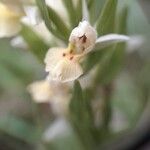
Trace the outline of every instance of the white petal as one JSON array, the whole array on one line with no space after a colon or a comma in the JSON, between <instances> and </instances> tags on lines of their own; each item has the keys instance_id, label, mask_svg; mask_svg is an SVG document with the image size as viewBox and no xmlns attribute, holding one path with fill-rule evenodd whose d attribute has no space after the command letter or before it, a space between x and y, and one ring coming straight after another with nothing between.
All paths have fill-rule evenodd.
<instances>
[{"instance_id":1,"label":"white petal","mask_svg":"<svg viewBox=\"0 0 150 150\"><path fill-rule=\"evenodd\" d=\"M11 45L14 47L25 49L27 49L28 46L24 40L21 36L18 36L14 37L11 41Z\"/></svg>"},{"instance_id":2,"label":"white petal","mask_svg":"<svg viewBox=\"0 0 150 150\"><path fill-rule=\"evenodd\" d=\"M95 48L102 48L110 45L114 43L123 42L128 41L130 38L129 37L125 35L113 34L107 34L109 35L105 35L98 38L96 42Z\"/></svg>"},{"instance_id":3,"label":"white petal","mask_svg":"<svg viewBox=\"0 0 150 150\"><path fill-rule=\"evenodd\" d=\"M86 21L83 21L79 23L78 27L74 28L71 33L69 40L70 43L75 46L74 52L77 54L79 54L83 53L83 49L84 47L84 52L86 52L86 53L90 51L91 49L92 51L92 49L95 44L97 36L97 34L94 28Z\"/></svg>"},{"instance_id":4,"label":"white petal","mask_svg":"<svg viewBox=\"0 0 150 150\"><path fill-rule=\"evenodd\" d=\"M65 94L64 92L64 95L59 95L58 92L59 89L57 89L57 93L54 95L53 100L50 101L51 109L53 113L57 116L63 116L67 115L69 111L69 106L68 108L70 100L71 96L72 95L67 93ZM62 88L61 90L63 90Z\"/></svg>"},{"instance_id":5,"label":"white petal","mask_svg":"<svg viewBox=\"0 0 150 150\"><path fill-rule=\"evenodd\" d=\"M82 75L83 73L83 71L81 67L78 62L72 61L67 59L63 59L63 60L59 62L55 68L50 72L49 77L53 80L55 80L63 82L67 82L72 81L76 79Z\"/></svg>"},{"instance_id":6,"label":"white petal","mask_svg":"<svg viewBox=\"0 0 150 150\"><path fill-rule=\"evenodd\" d=\"M0 12L1 10L0 15L0 37L10 37L16 34L20 31L21 27L19 20L20 20L20 14L17 13L11 10L6 6L4 4L0 3Z\"/></svg>"},{"instance_id":7,"label":"white petal","mask_svg":"<svg viewBox=\"0 0 150 150\"><path fill-rule=\"evenodd\" d=\"M88 10L87 1L86 0L82 0L82 8L83 6L82 11L82 21L87 20L85 21L89 21L89 14Z\"/></svg>"},{"instance_id":8,"label":"white petal","mask_svg":"<svg viewBox=\"0 0 150 150\"><path fill-rule=\"evenodd\" d=\"M30 24L35 25L40 23L41 21L40 13L39 12L37 7L35 6L24 6L24 10L26 14L26 16Z\"/></svg>"},{"instance_id":9,"label":"white petal","mask_svg":"<svg viewBox=\"0 0 150 150\"><path fill-rule=\"evenodd\" d=\"M55 120L44 133L43 138L44 141L49 142L57 139L63 137L68 136L70 132L71 128L69 124L65 119L61 118L60 118L56 120Z\"/></svg>"},{"instance_id":10,"label":"white petal","mask_svg":"<svg viewBox=\"0 0 150 150\"><path fill-rule=\"evenodd\" d=\"M144 37L137 35L133 36L131 36L129 41L127 43L127 52L129 52L129 53L134 51L137 50L141 49L141 48L144 44L145 40Z\"/></svg>"},{"instance_id":11,"label":"white petal","mask_svg":"<svg viewBox=\"0 0 150 150\"><path fill-rule=\"evenodd\" d=\"M57 64L62 58L63 51L65 51L64 48L60 48L56 47L54 48L50 48L47 53L44 61L46 65L46 68L45 69L47 72L53 70L56 66Z\"/></svg>"},{"instance_id":12,"label":"white petal","mask_svg":"<svg viewBox=\"0 0 150 150\"><path fill-rule=\"evenodd\" d=\"M50 85L48 81L46 80L40 80L42 81L38 81L34 82L27 87L28 92L30 93L32 97L35 102L40 103L49 102L52 95L52 90Z\"/></svg>"},{"instance_id":13,"label":"white petal","mask_svg":"<svg viewBox=\"0 0 150 150\"><path fill-rule=\"evenodd\" d=\"M4 21L0 20L0 38L7 37L11 37L15 35L20 31L21 27L21 26L17 20L16 21L14 20L6 20Z\"/></svg>"}]
</instances>

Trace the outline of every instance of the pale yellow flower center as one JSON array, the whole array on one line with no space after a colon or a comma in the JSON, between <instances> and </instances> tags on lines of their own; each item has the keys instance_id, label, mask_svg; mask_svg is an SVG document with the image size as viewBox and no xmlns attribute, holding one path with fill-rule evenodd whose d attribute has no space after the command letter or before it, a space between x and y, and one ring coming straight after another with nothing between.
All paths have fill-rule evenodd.
<instances>
[{"instance_id":1,"label":"pale yellow flower center","mask_svg":"<svg viewBox=\"0 0 150 150\"><path fill-rule=\"evenodd\" d=\"M62 57L67 59L71 61L76 61L80 59L83 55L83 53L85 49L83 48L82 52L80 53L79 54L76 50L76 47L74 45L70 43L67 49L64 50L64 52L62 52Z\"/></svg>"}]
</instances>

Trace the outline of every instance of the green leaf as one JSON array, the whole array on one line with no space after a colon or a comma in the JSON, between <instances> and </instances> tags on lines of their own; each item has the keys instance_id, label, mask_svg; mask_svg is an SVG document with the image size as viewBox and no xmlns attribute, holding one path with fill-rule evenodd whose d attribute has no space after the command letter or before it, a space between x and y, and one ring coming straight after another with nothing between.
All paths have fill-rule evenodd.
<instances>
[{"instance_id":1,"label":"green leaf","mask_svg":"<svg viewBox=\"0 0 150 150\"><path fill-rule=\"evenodd\" d=\"M89 0L88 5L90 17L90 20L91 24L96 24L94 23L98 20L96 19L99 18L99 15L103 7L105 0Z\"/></svg>"},{"instance_id":2,"label":"green leaf","mask_svg":"<svg viewBox=\"0 0 150 150\"><path fill-rule=\"evenodd\" d=\"M104 7L103 8L100 16L97 22L97 31L99 35L102 35L113 32L114 30L115 19L117 4L117 0L107 0Z\"/></svg>"},{"instance_id":3,"label":"green leaf","mask_svg":"<svg viewBox=\"0 0 150 150\"><path fill-rule=\"evenodd\" d=\"M70 22L72 26L73 29L77 24L78 24L77 19L75 7L74 8L73 1L71 0L63 0L64 6L65 6L69 16ZM80 1L81 1L82 0L80 0Z\"/></svg>"},{"instance_id":4,"label":"green leaf","mask_svg":"<svg viewBox=\"0 0 150 150\"><path fill-rule=\"evenodd\" d=\"M77 121L79 123L78 121L81 120L82 120L81 123L85 124L90 121L90 119L93 119L89 117L91 116L91 109L90 98L89 93L90 93L89 91L87 95L87 91L82 91L82 89L79 82L77 81L75 81L74 85L74 89L72 98L70 104L70 112L74 117L74 121Z\"/></svg>"},{"instance_id":5,"label":"green leaf","mask_svg":"<svg viewBox=\"0 0 150 150\"><path fill-rule=\"evenodd\" d=\"M78 0L77 6L76 9L76 14L77 20L76 25L78 25L78 24L82 19L82 0Z\"/></svg>"},{"instance_id":6,"label":"green leaf","mask_svg":"<svg viewBox=\"0 0 150 150\"><path fill-rule=\"evenodd\" d=\"M74 87L73 96L71 100L70 107L71 114L72 112L74 116L75 115L74 117L77 117L77 118L74 119L79 119L77 116L80 116L80 114L82 110L81 111L83 98L82 91L79 81L78 83L77 79L74 84Z\"/></svg>"},{"instance_id":7,"label":"green leaf","mask_svg":"<svg viewBox=\"0 0 150 150\"><path fill-rule=\"evenodd\" d=\"M97 23L97 31L99 35L102 35L114 32L114 25L115 21L116 13L117 0L107 0L100 16ZM95 52L92 53L88 56L84 66L85 70L88 71L94 67L94 66L100 62L102 58L105 54L107 55L109 53L110 47L108 48L106 50L106 48L102 50Z\"/></svg>"},{"instance_id":8,"label":"green leaf","mask_svg":"<svg viewBox=\"0 0 150 150\"><path fill-rule=\"evenodd\" d=\"M99 51L91 52L87 57L83 63L84 72L87 73L88 72L98 64L103 56L106 52L105 50L101 50Z\"/></svg>"},{"instance_id":9,"label":"green leaf","mask_svg":"<svg viewBox=\"0 0 150 150\"><path fill-rule=\"evenodd\" d=\"M88 99L87 95L84 95L81 87L79 82L77 81L75 81L74 86L73 96L70 103L70 119L73 126L76 131L81 139L81 140L86 148L89 149L91 148L89 147L93 147L95 142L92 134L93 124L93 118L91 110L91 106L90 99ZM85 94L87 92L86 90Z\"/></svg>"},{"instance_id":10,"label":"green leaf","mask_svg":"<svg viewBox=\"0 0 150 150\"><path fill-rule=\"evenodd\" d=\"M119 16L118 14L118 19L116 25L116 32L120 34L126 34L127 32L127 28L128 14L128 8L129 7L125 6L118 12Z\"/></svg>"},{"instance_id":11,"label":"green leaf","mask_svg":"<svg viewBox=\"0 0 150 150\"><path fill-rule=\"evenodd\" d=\"M45 55L49 47L43 40L43 39L40 38L31 28L26 25L22 25L22 29L20 33L21 35L28 45L32 53L42 62L43 62Z\"/></svg>"},{"instance_id":12,"label":"green leaf","mask_svg":"<svg viewBox=\"0 0 150 150\"><path fill-rule=\"evenodd\" d=\"M107 84L113 80L118 72L119 72L123 64L125 53L125 43L119 43L112 49L108 50L108 52L103 59L99 65L98 73L96 78L95 83ZM117 29L117 32L122 34L126 32L127 24L127 17L128 15L127 10L128 10L125 6L125 8L121 10L120 15L118 19L118 23L119 25Z\"/></svg>"},{"instance_id":13,"label":"green leaf","mask_svg":"<svg viewBox=\"0 0 150 150\"><path fill-rule=\"evenodd\" d=\"M90 7L94 4L95 0L87 0L88 6L89 7Z\"/></svg>"},{"instance_id":14,"label":"green leaf","mask_svg":"<svg viewBox=\"0 0 150 150\"><path fill-rule=\"evenodd\" d=\"M41 17L42 16L46 26L49 30L51 33L52 31L52 35L53 34L60 39L64 41L67 40L62 36L61 35L53 25L49 16L48 7L46 5L45 0L36 0L37 5L41 13Z\"/></svg>"},{"instance_id":15,"label":"green leaf","mask_svg":"<svg viewBox=\"0 0 150 150\"><path fill-rule=\"evenodd\" d=\"M48 7L49 16L50 18L53 22L59 31L61 35L62 33L62 36L64 36L66 40L67 41L69 37L69 35L71 31L69 31L68 27L67 27L62 18L60 18L60 16L50 7Z\"/></svg>"},{"instance_id":16,"label":"green leaf","mask_svg":"<svg viewBox=\"0 0 150 150\"><path fill-rule=\"evenodd\" d=\"M22 140L28 143L33 143L37 140L39 140L40 136L40 135L37 129L33 126L21 119L17 118L13 116L2 116L4 117L0 117L0 130L5 133L7 133L7 134Z\"/></svg>"}]
</instances>

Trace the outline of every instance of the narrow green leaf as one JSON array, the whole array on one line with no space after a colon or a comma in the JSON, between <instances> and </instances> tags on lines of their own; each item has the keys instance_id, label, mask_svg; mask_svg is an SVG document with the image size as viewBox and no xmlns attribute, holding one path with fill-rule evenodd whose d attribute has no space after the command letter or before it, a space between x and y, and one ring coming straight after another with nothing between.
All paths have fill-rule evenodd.
<instances>
[{"instance_id":1,"label":"narrow green leaf","mask_svg":"<svg viewBox=\"0 0 150 150\"><path fill-rule=\"evenodd\" d=\"M71 122L74 128L77 132L83 143L86 148L89 149L94 146L94 140L92 135L93 123L92 125L93 118L91 112L91 105L89 99L88 100L87 95L84 96L82 89L79 82L77 81L75 81L74 87L73 96L71 100L70 107L70 115Z\"/></svg>"},{"instance_id":2,"label":"narrow green leaf","mask_svg":"<svg viewBox=\"0 0 150 150\"><path fill-rule=\"evenodd\" d=\"M70 32L68 28L64 22L56 12L50 7L48 7L49 16L50 18L56 26L59 31L62 35L63 36L64 36L66 40L68 40Z\"/></svg>"},{"instance_id":3,"label":"narrow green leaf","mask_svg":"<svg viewBox=\"0 0 150 150\"><path fill-rule=\"evenodd\" d=\"M73 1L71 0L63 0L64 6L65 6L69 16L70 22L72 26L73 29L77 24L77 19L75 7L74 8Z\"/></svg>"},{"instance_id":4,"label":"narrow green leaf","mask_svg":"<svg viewBox=\"0 0 150 150\"><path fill-rule=\"evenodd\" d=\"M90 18L90 23L94 25L97 20L99 17L101 11L103 7L105 0L89 0L88 6L89 10Z\"/></svg>"},{"instance_id":5,"label":"narrow green leaf","mask_svg":"<svg viewBox=\"0 0 150 150\"><path fill-rule=\"evenodd\" d=\"M70 105L70 109L72 113L76 115L76 116L73 117L80 116L81 111L80 113L81 109L79 108L82 108L82 103L83 99L82 90L79 82L77 81L75 81L74 86L74 90L72 99ZM75 118L78 119L80 118Z\"/></svg>"},{"instance_id":6,"label":"narrow green leaf","mask_svg":"<svg viewBox=\"0 0 150 150\"><path fill-rule=\"evenodd\" d=\"M125 43L119 43L111 50L110 51L104 58L102 62L99 65L98 73L96 78L97 78L95 82L103 83L104 84L108 84L111 80L115 78L116 74L118 73L121 68L123 64L125 53ZM125 8L119 13L120 15L118 19L118 23L119 25L117 31L118 33L122 34L126 32L127 24L127 8Z\"/></svg>"},{"instance_id":7,"label":"narrow green leaf","mask_svg":"<svg viewBox=\"0 0 150 150\"><path fill-rule=\"evenodd\" d=\"M109 123L111 120L112 114L112 110L111 101L113 89L112 87L112 83L108 84L102 87L102 91L103 95L102 93L103 99L102 97L103 102L101 103L103 103L102 118L102 126L103 130L107 130L105 131L107 132L109 128Z\"/></svg>"},{"instance_id":8,"label":"narrow green leaf","mask_svg":"<svg viewBox=\"0 0 150 150\"><path fill-rule=\"evenodd\" d=\"M62 36L61 35L53 25L49 16L48 7L46 5L45 0L36 0L37 5L40 11L41 15L42 16L45 23L45 24L49 30L51 32L57 37L62 40L65 41L66 39Z\"/></svg>"},{"instance_id":9,"label":"narrow green leaf","mask_svg":"<svg viewBox=\"0 0 150 150\"><path fill-rule=\"evenodd\" d=\"M89 8L94 4L95 0L87 0L88 2L88 6Z\"/></svg>"},{"instance_id":10,"label":"narrow green leaf","mask_svg":"<svg viewBox=\"0 0 150 150\"><path fill-rule=\"evenodd\" d=\"M127 26L128 12L128 7L127 6L123 6L125 7L121 9L123 10L121 10L117 13L119 14L118 17L116 25L116 32L120 34L127 34Z\"/></svg>"},{"instance_id":11,"label":"narrow green leaf","mask_svg":"<svg viewBox=\"0 0 150 150\"><path fill-rule=\"evenodd\" d=\"M78 24L82 19L82 0L78 0L77 6L76 9L76 14L77 20L76 25L78 25Z\"/></svg>"},{"instance_id":12,"label":"narrow green leaf","mask_svg":"<svg viewBox=\"0 0 150 150\"><path fill-rule=\"evenodd\" d=\"M98 64L101 60L101 59L106 52L105 50L99 50L101 51L96 51L89 54L86 59L83 63L84 72L88 73L86 72L88 72Z\"/></svg>"},{"instance_id":13,"label":"narrow green leaf","mask_svg":"<svg viewBox=\"0 0 150 150\"><path fill-rule=\"evenodd\" d=\"M114 32L114 25L115 21L116 13L117 0L107 0L100 16L97 23L97 30L99 35L102 35ZM87 71L91 69L102 60L100 59L106 54L107 56L107 50L109 54L109 52L110 46L109 48L101 50L100 52L94 52L90 54L89 55L87 58L85 65L85 70ZM96 3L97 2L93 3L96 4ZM102 62L104 61L103 59Z\"/></svg>"},{"instance_id":14,"label":"narrow green leaf","mask_svg":"<svg viewBox=\"0 0 150 150\"><path fill-rule=\"evenodd\" d=\"M28 45L32 53L42 62L43 62L45 55L49 47L34 31L29 27L26 25L22 25L22 29L20 33L21 35Z\"/></svg>"},{"instance_id":15,"label":"narrow green leaf","mask_svg":"<svg viewBox=\"0 0 150 150\"><path fill-rule=\"evenodd\" d=\"M99 35L102 35L113 32L114 30L115 19L117 4L117 0L107 0L103 9L102 10L101 14L97 22L97 31Z\"/></svg>"},{"instance_id":16,"label":"narrow green leaf","mask_svg":"<svg viewBox=\"0 0 150 150\"><path fill-rule=\"evenodd\" d=\"M90 93L89 91L87 95L87 91L82 91L82 89L79 82L77 81L75 81L74 86L73 96L71 100L70 106L70 110L72 114L74 114L78 122L81 118L83 120L81 121L83 124L90 121L90 119L91 119L93 118L89 118L91 114L91 109L90 98L89 93Z\"/></svg>"},{"instance_id":17,"label":"narrow green leaf","mask_svg":"<svg viewBox=\"0 0 150 150\"><path fill-rule=\"evenodd\" d=\"M99 64L98 63L98 67L96 75L94 84L98 85L96 84L100 84L104 83L102 84L106 83L106 79L108 75L111 71L110 65L110 61L114 51L114 47L110 49L107 49L107 51L103 56Z\"/></svg>"}]
</instances>

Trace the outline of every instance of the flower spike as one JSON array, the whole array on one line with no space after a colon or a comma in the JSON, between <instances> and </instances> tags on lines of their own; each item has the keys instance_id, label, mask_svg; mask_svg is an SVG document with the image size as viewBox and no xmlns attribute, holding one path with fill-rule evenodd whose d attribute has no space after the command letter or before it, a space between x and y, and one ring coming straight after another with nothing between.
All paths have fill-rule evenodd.
<instances>
[{"instance_id":1,"label":"flower spike","mask_svg":"<svg viewBox=\"0 0 150 150\"><path fill-rule=\"evenodd\" d=\"M81 68L80 62L83 57L91 51L92 51L94 47L98 47L99 46L100 48L117 42L121 42L129 40L129 37L125 36L126 35L111 34L103 36L97 39L97 33L95 29L86 21L81 21L78 26L73 29L70 35L68 48L50 48L47 53L44 61L46 65L45 69L48 73L49 71L48 77L50 80L54 80L64 82L72 81L80 77L83 73L82 66Z\"/></svg>"}]
</instances>

